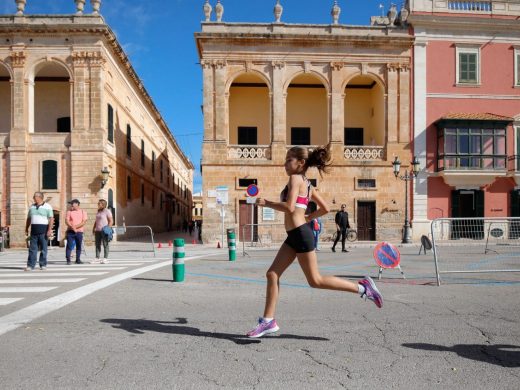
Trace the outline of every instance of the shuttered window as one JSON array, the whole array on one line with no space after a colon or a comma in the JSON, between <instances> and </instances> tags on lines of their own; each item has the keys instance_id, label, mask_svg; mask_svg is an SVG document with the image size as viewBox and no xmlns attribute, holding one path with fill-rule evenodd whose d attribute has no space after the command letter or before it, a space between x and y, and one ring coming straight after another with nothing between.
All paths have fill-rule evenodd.
<instances>
[{"instance_id":1,"label":"shuttered window","mask_svg":"<svg viewBox=\"0 0 520 390\"><path fill-rule=\"evenodd\" d=\"M114 114L113 107L109 104L108 103L107 117L108 141L113 143L114 141L114 125L113 120Z\"/></svg>"},{"instance_id":2,"label":"shuttered window","mask_svg":"<svg viewBox=\"0 0 520 390\"><path fill-rule=\"evenodd\" d=\"M57 161L51 160L45 160L42 164L42 190L58 190L57 182L58 184L57 171Z\"/></svg>"}]
</instances>

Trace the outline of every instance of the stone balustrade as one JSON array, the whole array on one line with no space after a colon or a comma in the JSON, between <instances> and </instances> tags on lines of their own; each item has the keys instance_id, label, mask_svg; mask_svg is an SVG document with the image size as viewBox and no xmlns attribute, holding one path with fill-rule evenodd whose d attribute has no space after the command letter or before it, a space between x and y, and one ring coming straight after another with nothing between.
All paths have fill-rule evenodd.
<instances>
[{"instance_id":1,"label":"stone balustrade","mask_svg":"<svg viewBox=\"0 0 520 390\"><path fill-rule=\"evenodd\" d=\"M492 12L492 1L469 1L448 1L448 9L457 11L478 12Z\"/></svg>"},{"instance_id":2,"label":"stone balustrade","mask_svg":"<svg viewBox=\"0 0 520 390\"><path fill-rule=\"evenodd\" d=\"M383 146L344 146L344 156L346 160L354 160L358 161L363 160L376 160L376 161L384 159L385 149Z\"/></svg>"},{"instance_id":3,"label":"stone balustrade","mask_svg":"<svg viewBox=\"0 0 520 390\"><path fill-rule=\"evenodd\" d=\"M20 16L24 15L25 9L27 2L32 0L14 0L16 7L16 15ZM76 15L83 15L86 0L70 0L71 3L75 4L76 10ZM92 15L99 15L102 0L90 0L92 11Z\"/></svg>"},{"instance_id":4,"label":"stone balustrade","mask_svg":"<svg viewBox=\"0 0 520 390\"><path fill-rule=\"evenodd\" d=\"M241 160L248 160L252 159L265 160L269 160L271 157L271 149L269 145L229 145L228 150L228 159Z\"/></svg>"}]
</instances>

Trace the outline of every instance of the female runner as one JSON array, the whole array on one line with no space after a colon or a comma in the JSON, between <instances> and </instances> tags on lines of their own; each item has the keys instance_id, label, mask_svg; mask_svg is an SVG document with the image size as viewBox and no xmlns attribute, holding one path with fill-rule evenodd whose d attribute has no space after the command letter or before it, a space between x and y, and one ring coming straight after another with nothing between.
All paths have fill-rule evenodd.
<instances>
[{"instance_id":1,"label":"female runner","mask_svg":"<svg viewBox=\"0 0 520 390\"><path fill-rule=\"evenodd\" d=\"M316 167L320 174L327 173L331 164L330 145L323 147L319 147L310 153L306 148L294 147L288 150L285 163L285 170L290 180L281 194L279 203L260 198L256 200L259 206L271 208L278 211L284 212L284 224L288 235L278 252L271 266L266 274L267 282L266 302L263 317L259 318L257 326L247 333L248 337L258 338L266 334L277 332L279 328L274 317L279 294L279 282L283 273L296 257L302 269L310 286L314 288L345 291L359 294L375 303L377 307L382 308L383 299L371 277L367 277L355 283L333 276L324 276L319 273L312 229L308 222L329 213L329 208L318 192L314 190L305 175L309 167ZM305 211L311 198L319 206L317 210L306 216Z\"/></svg>"}]
</instances>

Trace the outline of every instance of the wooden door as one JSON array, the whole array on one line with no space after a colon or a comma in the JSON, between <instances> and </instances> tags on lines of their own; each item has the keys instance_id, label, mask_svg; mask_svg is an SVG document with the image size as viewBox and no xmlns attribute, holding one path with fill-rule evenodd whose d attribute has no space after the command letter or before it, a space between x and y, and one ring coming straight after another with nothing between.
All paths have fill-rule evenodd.
<instances>
[{"instance_id":1,"label":"wooden door","mask_svg":"<svg viewBox=\"0 0 520 390\"><path fill-rule=\"evenodd\" d=\"M258 206L249 204L241 200L239 203L239 241L254 242L258 241ZM253 226L247 226L247 225L255 224L252 231L251 228ZM253 212L251 211L253 206Z\"/></svg>"},{"instance_id":2,"label":"wooden door","mask_svg":"<svg viewBox=\"0 0 520 390\"><path fill-rule=\"evenodd\" d=\"M376 206L375 202L366 202L358 201L357 208L357 224L358 240L365 241L374 241L376 237L376 222L375 224L376 216Z\"/></svg>"}]
</instances>

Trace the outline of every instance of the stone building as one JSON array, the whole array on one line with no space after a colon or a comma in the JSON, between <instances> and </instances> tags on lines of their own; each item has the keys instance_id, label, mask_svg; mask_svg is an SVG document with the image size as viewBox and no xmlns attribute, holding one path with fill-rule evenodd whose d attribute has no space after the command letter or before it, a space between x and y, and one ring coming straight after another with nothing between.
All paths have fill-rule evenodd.
<instances>
[{"instance_id":1,"label":"stone building","mask_svg":"<svg viewBox=\"0 0 520 390\"><path fill-rule=\"evenodd\" d=\"M83 2L77 2L77 13L69 15L24 15L24 2L18 2L19 14L0 16L0 225L10 227L11 244L18 245L24 242L24 227L27 210L35 191L43 191L56 212L56 241L63 237L65 213L68 199L77 198L93 220L98 199L105 198L114 212L116 225L150 225L156 232L170 230L180 225L182 220L191 216L192 200L193 166L178 145L110 28L99 14L99 1L91 1L95 11L91 14L83 14ZM89 221L86 239L91 239ZM71 0L71 12L75 3Z\"/></svg>"},{"instance_id":2,"label":"stone building","mask_svg":"<svg viewBox=\"0 0 520 390\"><path fill-rule=\"evenodd\" d=\"M410 0L410 13L408 21L413 29L416 40L414 47L414 128L415 150L426 170L414 188L414 234L428 234L432 219L450 217L520 217L520 22L520 0L455 1Z\"/></svg>"},{"instance_id":3,"label":"stone building","mask_svg":"<svg viewBox=\"0 0 520 390\"><path fill-rule=\"evenodd\" d=\"M216 7L217 22L211 21L211 6L205 4L206 20L195 35L203 76L204 136L202 162L204 224L203 239L206 243L221 240L223 213L224 226L239 228L241 240L277 232L280 240L284 234L282 215L246 204L245 188L250 184L258 184L261 198L276 199L288 180L283 168L287 149L293 145L313 146L331 144L334 162L331 174L321 178L314 169L307 173L333 210L325 220L325 238L334 231L333 216L342 203L346 204L352 222L362 240L390 239L400 237L404 216L404 185L392 174L392 162L397 155L405 166L412 160L411 145L411 58L413 39L406 27L397 26L396 18L391 18L391 25L373 26L350 26L339 24L339 8L336 3L332 11L332 24L283 24L281 5L277 3L274 23L222 23L222 3ZM264 225L251 231L240 227L252 223Z\"/></svg>"}]
</instances>

